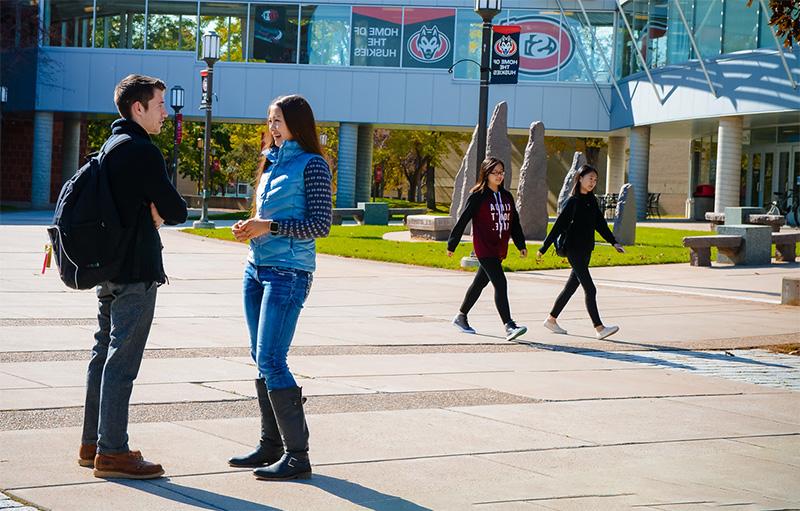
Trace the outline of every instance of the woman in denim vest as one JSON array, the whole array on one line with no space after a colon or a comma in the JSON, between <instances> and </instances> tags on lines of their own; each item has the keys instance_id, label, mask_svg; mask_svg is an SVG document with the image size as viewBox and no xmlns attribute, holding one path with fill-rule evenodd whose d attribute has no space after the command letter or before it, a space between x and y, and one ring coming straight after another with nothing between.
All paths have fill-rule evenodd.
<instances>
[{"instance_id":1,"label":"woman in denim vest","mask_svg":"<svg viewBox=\"0 0 800 511\"><path fill-rule=\"evenodd\" d=\"M250 248L243 281L244 310L250 336L251 354L260 374L255 383L261 415L261 440L255 450L248 454L231 458L229 464L236 467L258 467L253 472L258 479L280 480L311 477L311 467L308 455L308 431L303 409L304 399L287 365L287 357L300 312L311 288L316 253L315 238L328 236L331 223L331 172L322 155L312 108L302 96L293 95L276 98L268 108L268 144L258 168L258 186L254 197L255 217L235 224L231 229L237 241L249 241Z\"/></svg>"}]
</instances>

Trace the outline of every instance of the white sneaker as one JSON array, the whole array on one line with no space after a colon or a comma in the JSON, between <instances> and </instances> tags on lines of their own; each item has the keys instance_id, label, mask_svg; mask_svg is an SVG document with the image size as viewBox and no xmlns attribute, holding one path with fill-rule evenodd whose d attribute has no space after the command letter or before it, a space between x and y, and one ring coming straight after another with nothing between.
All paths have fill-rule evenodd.
<instances>
[{"instance_id":1,"label":"white sneaker","mask_svg":"<svg viewBox=\"0 0 800 511\"><path fill-rule=\"evenodd\" d=\"M559 334L567 334L567 331L559 326L556 322L551 322L548 320L543 321L543 326L554 333Z\"/></svg>"},{"instance_id":2,"label":"white sneaker","mask_svg":"<svg viewBox=\"0 0 800 511\"><path fill-rule=\"evenodd\" d=\"M619 327L614 325L609 326L605 326L602 330L596 332L596 337L599 339L604 339L614 334L619 331Z\"/></svg>"}]
</instances>

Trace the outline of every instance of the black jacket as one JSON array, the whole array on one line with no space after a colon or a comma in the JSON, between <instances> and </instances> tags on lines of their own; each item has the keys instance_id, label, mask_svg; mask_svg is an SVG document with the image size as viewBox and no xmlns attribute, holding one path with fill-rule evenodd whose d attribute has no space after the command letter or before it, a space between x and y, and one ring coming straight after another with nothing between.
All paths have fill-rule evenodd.
<instances>
[{"instance_id":1,"label":"black jacket","mask_svg":"<svg viewBox=\"0 0 800 511\"><path fill-rule=\"evenodd\" d=\"M566 249L570 252L588 253L594 249L595 241L594 231L596 231L609 243L613 245L617 242L600 210L596 197L593 193L588 193L570 197L565 204L563 209L539 251L543 254L561 233L568 230L566 241Z\"/></svg>"},{"instance_id":2,"label":"black jacket","mask_svg":"<svg viewBox=\"0 0 800 511\"><path fill-rule=\"evenodd\" d=\"M126 241L126 253L119 276L111 281L118 283L149 282L154 281L162 283L166 280L161 252L162 246L159 234L153 223L149 204L154 203L165 223L173 225L185 222L187 217L186 203L171 183L167 174L164 159L158 147L154 145L146 131L135 122L119 118L112 125L112 134L130 134L132 140L122 144L107 155L104 161L104 168L108 172L111 190L124 228L129 229Z\"/></svg>"}]
</instances>

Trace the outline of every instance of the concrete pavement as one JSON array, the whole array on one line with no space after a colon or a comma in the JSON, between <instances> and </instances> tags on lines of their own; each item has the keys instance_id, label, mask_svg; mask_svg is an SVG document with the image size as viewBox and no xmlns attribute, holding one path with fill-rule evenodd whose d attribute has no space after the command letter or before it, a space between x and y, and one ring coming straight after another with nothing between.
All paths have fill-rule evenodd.
<instances>
[{"instance_id":1,"label":"concrete pavement","mask_svg":"<svg viewBox=\"0 0 800 511\"><path fill-rule=\"evenodd\" d=\"M514 318L531 329L518 343L506 344L488 289L469 318L480 334L462 335L448 325L473 274L320 256L312 293L302 315L289 363L307 394L314 478L302 483L257 482L248 471L228 468L226 458L253 446L258 425L240 294L245 246L164 230L165 260L171 284L160 289L156 317L131 406L131 443L148 457L164 464L168 477L150 482L101 481L76 464L86 359L93 339L95 300L92 293L65 289L53 271L40 275L44 229L25 225L0 225L0 491L42 509L88 510L455 509L790 509L800 507L800 393L800 359L748 348L800 340L800 310L778 305L781 277L800 273L797 265L700 269L682 265L594 269L604 322L622 325L619 335L597 342L578 292L561 317L569 336L553 335L539 326L566 277L563 270L509 274L510 299Z\"/></svg>"}]
</instances>

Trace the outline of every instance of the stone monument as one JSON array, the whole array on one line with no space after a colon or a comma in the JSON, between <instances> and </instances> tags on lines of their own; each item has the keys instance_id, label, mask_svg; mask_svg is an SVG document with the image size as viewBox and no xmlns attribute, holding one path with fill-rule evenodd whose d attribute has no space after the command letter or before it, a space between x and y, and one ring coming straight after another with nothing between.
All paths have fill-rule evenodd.
<instances>
[{"instance_id":1,"label":"stone monument","mask_svg":"<svg viewBox=\"0 0 800 511\"><path fill-rule=\"evenodd\" d=\"M529 138L525 150L523 162L520 170L519 183L516 200L521 226L526 239L533 240L543 240L546 235L548 221L547 202L548 193L547 178L547 162L544 138L545 126L540 120L531 124L529 130Z\"/></svg>"},{"instance_id":2,"label":"stone monument","mask_svg":"<svg viewBox=\"0 0 800 511\"><path fill-rule=\"evenodd\" d=\"M614 236L621 245L628 246L635 244L636 224L636 205L633 187L630 183L626 183L621 187L616 208L613 230Z\"/></svg>"}]
</instances>

